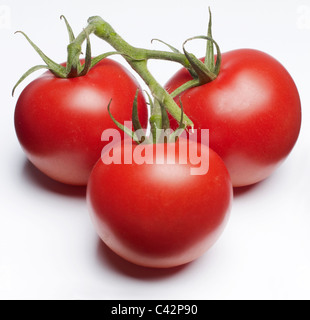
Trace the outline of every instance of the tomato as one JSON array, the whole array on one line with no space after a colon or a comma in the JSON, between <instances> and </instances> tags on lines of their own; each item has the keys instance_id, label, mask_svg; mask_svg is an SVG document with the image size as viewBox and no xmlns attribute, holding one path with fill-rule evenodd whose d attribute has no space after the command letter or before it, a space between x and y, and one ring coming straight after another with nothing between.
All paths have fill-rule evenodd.
<instances>
[{"instance_id":1,"label":"tomato","mask_svg":"<svg viewBox=\"0 0 310 320\"><path fill-rule=\"evenodd\" d=\"M147 267L160 268L167 268L182 265L192 261L200 256L214 244L222 232L227 222L232 201L232 186L228 172L222 160L216 153L205 146L198 144L198 149L209 153L209 170L204 174L191 175L191 169L195 166L188 152L182 163L179 159L180 149L180 144L173 144L173 150L167 148L156 148L157 145L146 145L144 151L138 150L141 146L133 146L121 143L114 147L113 155L121 158L126 154L143 154L144 161L132 161L132 164L114 163L107 165L100 160L94 168L90 177L87 192L87 200L92 220L99 235L106 245L121 257L135 264ZM169 159L177 159L169 164ZM189 145L195 143L191 141Z\"/></svg>"},{"instance_id":2,"label":"tomato","mask_svg":"<svg viewBox=\"0 0 310 320\"><path fill-rule=\"evenodd\" d=\"M288 156L295 144L299 135L301 124L301 107L300 98L295 83L285 68L274 58L260 51L248 49L242 49L229 52L223 54L221 69L217 79L205 85L187 90L181 95L184 111L191 119L197 129L210 129L210 147L222 157L230 173L234 187L239 187L254 184L267 178L282 162ZM192 79L187 69L182 69L169 80L165 87L170 93L187 81ZM177 122L171 119L173 130L177 127ZM179 96L175 100L179 104Z\"/></svg>"},{"instance_id":3,"label":"tomato","mask_svg":"<svg viewBox=\"0 0 310 320\"><path fill-rule=\"evenodd\" d=\"M65 79L58 78L48 71L28 85L21 94L16 105L15 118L15 126L18 139L28 158L36 167L48 176L60 182L73 185L86 185L90 174L93 167L100 157L101 151L105 143L100 141L103 130L114 126L106 108L112 98L111 110L120 121L131 120L131 111L138 84L131 74L120 64L110 59L104 59L90 70L87 75L81 77ZM141 93L138 99L139 116L143 127L147 126L148 117L146 103Z\"/></svg>"}]
</instances>

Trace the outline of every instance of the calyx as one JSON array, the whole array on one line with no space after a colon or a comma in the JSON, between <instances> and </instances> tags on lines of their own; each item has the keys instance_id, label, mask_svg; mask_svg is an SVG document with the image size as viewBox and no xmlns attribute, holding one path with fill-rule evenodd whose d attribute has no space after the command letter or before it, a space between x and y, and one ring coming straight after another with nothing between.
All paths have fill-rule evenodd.
<instances>
[{"instance_id":1,"label":"calyx","mask_svg":"<svg viewBox=\"0 0 310 320\"><path fill-rule=\"evenodd\" d=\"M85 61L83 65L82 65L80 60L81 50L76 50L77 47L72 44L76 41L76 39L72 30L72 29L67 20L64 16L59 17L64 20L66 25L69 36L69 44L67 48L67 61L65 66L62 65L55 62L42 52L38 46L22 31L17 31L14 33L19 33L23 35L29 43L35 50L40 56L45 63L45 65L37 65L31 68L26 72L22 76L17 82L14 87L12 91L13 96L18 85L24 80L31 74L41 69L46 69L53 73L56 77L65 79L66 78L72 78L76 77L85 76L89 71L93 67L102 60L111 55L117 54L117 52L110 52L106 53L92 59L91 52L91 46L88 31L84 29L85 36L87 45L86 46Z\"/></svg>"}]
</instances>

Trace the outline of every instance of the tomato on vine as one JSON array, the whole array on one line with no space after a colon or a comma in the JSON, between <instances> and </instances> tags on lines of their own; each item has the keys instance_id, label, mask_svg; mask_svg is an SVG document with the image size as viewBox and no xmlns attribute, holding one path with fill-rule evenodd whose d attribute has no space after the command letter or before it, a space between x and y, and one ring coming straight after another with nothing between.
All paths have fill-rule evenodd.
<instances>
[{"instance_id":1,"label":"tomato on vine","mask_svg":"<svg viewBox=\"0 0 310 320\"><path fill-rule=\"evenodd\" d=\"M183 163L168 164L168 159L177 158L179 153L179 145L156 149L156 145L150 144L144 147L146 156L143 163L121 164L112 163L107 165L100 160L95 166L90 178L87 190L88 205L93 223L99 236L108 247L123 258L138 265L156 268L167 268L186 264L202 256L218 239L226 226L232 204L232 186L228 172L221 158L214 151L209 150L210 169L206 175L191 175L190 171L192 167L189 155ZM122 144L112 150L114 154L122 157L125 153L133 155L139 146ZM198 149L208 147L198 144ZM190 140L189 145L195 143Z\"/></svg>"},{"instance_id":2,"label":"tomato on vine","mask_svg":"<svg viewBox=\"0 0 310 320\"><path fill-rule=\"evenodd\" d=\"M196 142L183 133L180 139L175 142L176 132L162 136L166 131L157 132L156 139L137 134L137 132L130 134L136 142L126 139L122 141L109 130L103 138L109 140L113 137L110 148L103 150L102 157L92 171L87 188L87 201L92 220L98 235L108 247L121 257L137 265L155 268L167 268L174 267L188 263L202 256L218 239L226 226L232 204L232 186L229 174L223 161L216 153L205 145ZM166 137L169 143L164 143ZM117 122L118 127L122 126Z\"/></svg>"},{"instance_id":3,"label":"tomato on vine","mask_svg":"<svg viewBox=\"0 0 310 320\"><path fill-rule=\"evenodd\" d=\"M210 23L209 30L209 37L196 37L208 40L209 49L203 63L192 55L186 54L197 68L206 72L201 74L206 77L203 79L201 75L194 88L195 81L189 71L183 68L170 79L165 86L169 93L173 94L177 103L181 97L183 104L184 112L188 114L198 130L205 129L210 129L210 147L222 157L230 173L234 186L239 187L254 184L263 180L270 176L278 166L282 163L292 150L298 138L301 125L301 103L297 88L292 78L286 69L275 59L269 55L258 50L246 49L235 50L221 54L217 45L218 53L215 60L213 53L213 44L210 48L210 41L212 36ZM170 116L172 129L176 128L178 123ZM191 85L186 89L187 84Z\"/></svg>"},{"instance_id":4,"label":"tomato on vine","mask_svg":"<svg viewBox=\"0 0 310 320\"><path fill-rule=\"evenodd\" d=\"M15 126L18 139L29 160L41 171L53 179L66 184L86 186L91 170L100 157L101 151L105 144L101 140L101 135L104 130L111 127L113 123L107 111L107 106L111 98L113 99L113 111L122 121L131 120L131 112L130 108L139 84L127 69L119 63L107 58L112 52L92 59L89 40L87 35L86 60L79 60L80 52L76 52L68 45L68 60L66 64L58 65L43 54L39 48L24 34L30 43L40 55L47 65L33 67L21 78L15 87L27 76L34 71L44 68L49 70L28 85L21 94L17 102L15 112ZM139 108L140 120L144 128L147 124L147 109L144 97L140 93L139 98ZM66 20L70 36L70 42L76 41L71 29Z\"/></svg>"}]
</instances>

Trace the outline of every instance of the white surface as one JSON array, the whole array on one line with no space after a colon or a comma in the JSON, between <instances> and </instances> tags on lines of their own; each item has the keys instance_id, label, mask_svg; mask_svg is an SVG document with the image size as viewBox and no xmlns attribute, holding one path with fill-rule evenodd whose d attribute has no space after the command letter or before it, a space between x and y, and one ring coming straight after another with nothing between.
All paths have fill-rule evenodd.
<instances>
[{"instance_id":1,"label":"white surface","mask_svg":"<svg viewBox=\"0 0 310 320\"><path fill-rule=\"evenodd\" d=\"M158 0L153 2L141 0L121 1L106 1L98 0L78 1L0 0L1 69L1 114L0 219L0 299L310 299L310 209L309 185L310 175L310 92L309 88L310 60L310 0L265 0L169 1ZM17 90L15 99L10 96L11 89L21 74L33 65L41 64L41 60L21 35L12 35L15 30L23 30L52 58L60 62L66 59L66 36L64 23L59 20L61 13L66 16L77 33L86 25L87 17L98 14L111 23L118 32L133 45L146 47L163 48L161 44L150 44L151 38L159 38L179 47L186 38L206 33L208 18L207 5L212 5L214 17L214 36L224 51L245 47L256 48L271 54L284 64L295 80L300 92L303 106L303 128L298 144L284 165L268 180L247 190L237 192L229 225L218 243L200 259L184 267L171 270L148 270L129 264L113 254L100 243L90 222L84 196L85 191L60 185L46 178L27 163L16 139L13 124L13 115L15 103L25 83ZM162 84L180 67L171 63L157 62L151 65L154 73ZM111 49L93 37L94 53L98 54ZM199 42L189 47L198 55L203 55L204 44Z\"/></svg>"}]
</instances>

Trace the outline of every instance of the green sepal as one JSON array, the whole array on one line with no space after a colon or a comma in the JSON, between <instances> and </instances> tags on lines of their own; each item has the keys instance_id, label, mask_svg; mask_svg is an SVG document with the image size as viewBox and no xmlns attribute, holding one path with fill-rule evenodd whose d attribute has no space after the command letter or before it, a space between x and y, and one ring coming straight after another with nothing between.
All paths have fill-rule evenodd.
<instances>
[{"instance_id":1,"label":"green sepal","mask_svg":"<svg viewBox=\"0 0 310 320\"><path fill-rule=\"evenodd\" d=\"M215 71L214 49L214 45L212 41L208 40L207 43L207 47L205 59L205 64L210 71L213 72ZM212 32L212 15L210 7L209 8L209 16L208 33L208 37L212 39L213 39Z\"/></svg>"},{"instance_id":2,"label":"green sepal","mask_svg":"<svg viewBox=\"0 0 310 320\"><path fill-rule=\"evenodd\" d=\"M156 107L150 95L147 91L145 91L148 97L149 102L147 103L150 105L151 115L149 119L149 121L151 129L151 134L153 141L152 141L155 145L158 139L157 134L157 133L159 129L162 129L162 116L161 114L159 115L154 112L154 111ZM159 103L158 99L155 103Z\"/></svg>"},{"instance_id":3,"label":"green sepal","mask_svg":"<svg viewBox=\"0 0 310 320\"><path fill-rule=\"evenodd\" d=\"M46 64L49 70L56 76L62 78L66 78L67 74L66 73L66 68L56 63L45 55L30 39L25 33L21 31L18 31L14 33L21 33L27 40L30 44L36 51L40 56Z\"/></svg>"},{"instance_id":4,"label":"green sepal","mask_svg":"<svg viewBox=\"0 0 310 320\"><path fill-rule=\"evenodd\" d=\"M68 21L64 15L61 15L60 19L63 19L65 22L67 29L69 37L69 44L70 44L76 40L74 39L76 39L72 29ZM77 73L80 73L82 69L81 64L79 60L79 58L76 62L77 65L76 66ZM74 77L74 74L76 73L72 72L70 73L71 70L70 69L69 71L67 66L67 77ZM69 57L68 55L67 64L68 65Z\"/></svg>"},{"instance_id":5,"label":"green sepal","mask_svg":"<svg viewBox=\"0 0 310 320\"><path fill-rule=\"evenodd\" d=\"M86 47L85 64L84 62L83 70L80 72L79 72L78 76L85 76L89 71L91 67L92 62L91 51L91 46L89 37L88 33L84 30L86 34L86 39L87 43Z\"/></svg>"},{"instance_id":6,"label":"green sepal","mask_svg":"<svg viewBox=\"0 0 310 320\"><path fill-rule=\"evenodd\" d=\"M118 52L107 52L109 53L102 54L96 57L92 58L91 62L91 66L90 69L91 69L97 64L104 59L110 56L119 54L120 55L122 54Z\"/></svg>"},{"instance_id":7,"label":"green sepal","mask_svg":"<svg viewBox=\"0 0 310 320\"><path fill-rule=\"evenodd\" d=\"M176 143L179 138L186 128L186 125L185 125L183 120L184 116L184 111L183 104L180 97L179 96L179 101L181 109L181 118L179 126L170 136L169 138L169 142Z\"/></svg>"},{"instance_id":8,"label":"green sepal","mask_svg":"<svg viewBox=\"0 0 310 320\"><path fill-rule=\"evenodd\" d=\"M185 129L186 127L183 121L184 115L184 109L183 104L181 98L182 97L179 97L179 101L181 109L181 118L180 123L178 129Z\"/></svg>"},{"instance_id":9,"label":"green sepal","mask_svg":"<svg viewBox=\"0 0 310 320\"><path fill-rule=\"evenodd\" d=\"M139 89L137 89L134 100L132 111L132 118L133 126L135 131L143 129L142 128L139 118L138 113L138 99Z\"/></svg>"},{"instance_id":10,"label":"green sepal","mask_svg":"<svg viewBox=\"0 0 310 320\"><path fill-rule=\"evenodd\" d=\"M144 92L147 94L149 102L148 101L149 106L150 104L151 114L153 109L154 111L154 104L149 93L146 91Z\"/></svg>"},{"instance_id":11,"label":"green sepal","mask_svg":"<svg viewBox=\"0 0 310 320\"><path fill-rule=\"evenodd\" d=\"M186 40L183 45L184 54L185 54L190 63L197 74L201 85L208 83L216 79L219 73L222 59L221 58L221 52L219 46L214 39L211 38L207 36L197 36ZM200 60L194 55L189 53L185 50L185 45L188 41L195 40L197 39L201 39L211 41L215 46L217 50L217 59L216 64L214 68L214 70L209 70L209 69L205 63L204 63ZM214 57L213 55L213 59L214 61Z\"/></svg>"},{"instance_id":12,"label":"green sepal","mask_svg":"<svg viewBox=\"0 0 310 320\"><path fill-rule=\"evenodd\" d=\"M60 19L63 19L65 22L67 29L69 37L69 42L72 43L75 39L75 37L72 29L70 25L64 15L62 15L61 14Z\"/></svg>"},{"instance_id":13,"label":"green sepal","mask_svg":"<svg viewBox=\"0 0 310 320\"><path fill-rule=\"evenodd\" d=\"M213 72L216 76L216 78L219 74L222 61L222 56L220 48L216 41L214 39L207 36L198 36L188 40L192 40L199 39L206 40L213 43L215 45L217 53L217 57ZM212 60L214 61L214 55Z\"/></svg>"},{"instance_id":14,"label":"green sepal","mask_svg":"<svg viewBox=\"0 0 310 320\"><path fill-rule=\"evenodd\" d=\"M110 108L112 101L112 99L111 99L108 105L107 109L110 116L115 125L126 134L132 138L136 143L140 144L139 138L137 136L132 130L126 127L120 123L115 119L111 113Z\"/></svg>"},{"instance_id":15,"label":"green sepal","mask_svg":"<svg viewBox=\"0 0 310 320\"><path fill-rule=\"evenodd\" d=\"M145 131L144 130L140 122L138 112L138 101L139 89L137 89L133 105L132 112L132 119L133 125L135 132L136 135L139 140L139 143L142 143L147 140L145 132L144 133L142 136L138 135L137 132L142 132L141 130Z\"/></svg>"},{"instance_id":16,"label":"green sepal","mask_svg":"<svg viewBox=\"0 0 310 320\"><path fill-rule=\"evenodd\" d=\"M201 84L205 84L212 81L216 78L215 74L209 70L207 66L193 54L189 53L185 50L185 45L189 40L193 40L195 38L191 38L191 39L186 40L183 45L183 50L185 55L189 61L191 65L195 71L199 79L200 83Z\"/></svg>"},{"instance_id":17,"label":"green sepal","mask_svg":"<svg viewBox=\"0 0 310 320\"><path fill-rule=\"evenodd\" d=\"M31 74L41 69L48 69L48 66L44 65L39 65L35 66L31 68L25 73L22 76L17 82L14 87L12 91L12 96L14 96L15 91L19 84L26 78Z\"/></svg>"},{"instance_id":18,"label":"green sepal","mask_svg":"<svg viewBox=\"0 0 310 320\"><path fill-rule=\"evenodd\" d=\"M181 52L179 50L165 42L159 39L153 39L152 38L151 43L153 43L153 41L157 41L167 46L175 53L181 54Z\"/></svg>"}]
</instances>

